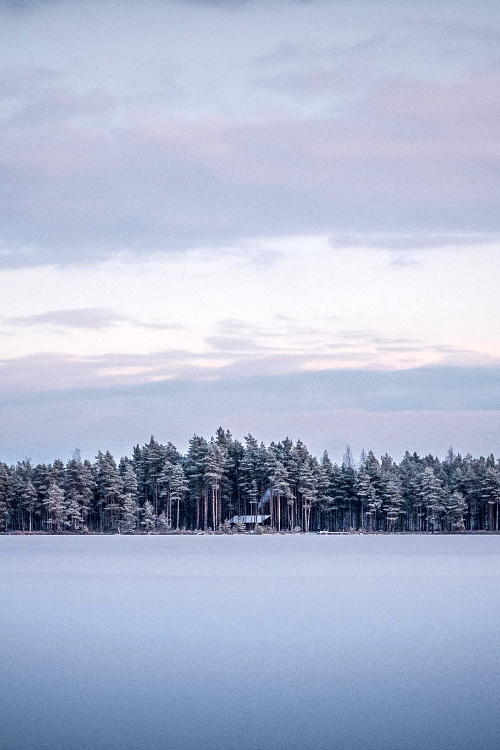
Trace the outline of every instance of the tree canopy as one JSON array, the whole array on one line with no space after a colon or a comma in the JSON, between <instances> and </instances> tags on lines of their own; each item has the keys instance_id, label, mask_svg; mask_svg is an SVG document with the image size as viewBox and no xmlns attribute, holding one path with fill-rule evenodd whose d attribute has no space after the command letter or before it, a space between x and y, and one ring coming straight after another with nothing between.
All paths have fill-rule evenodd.
<instances>
[{"instance_id":1,"label":"tree canopy","mask_svg":"<svg viewBox=\"0 0 500 750\"><path fill-rule=\"evenodd\" d=\"M266 517L267 531L282 532L302 531L429 532L499 531L500 520L500 462L493 455L477 458L455 454L451 449L443 460L433 455L421 456L407 452L399 464L386 454L378 459L371 450L355 461L348 447L341 464L332 462L326 451L320 459L312 455L301 440L294 442L288 438L267 446L249 434L242 443L221 427L210 440L195 434L190 440L187 453L183 456L172 443L160 444L153 436L147 444L133 448L132 456L116 461L109 451L99 452L94 462L82 459L78 449L65 465L59 458L51 464L32 464L27 458L13 466L0 462L0 532L90 532L119 533L199 531L230 532L247 528L233 519L255 517L254 531L258 520Z\"/></svg>"}]
</instances>

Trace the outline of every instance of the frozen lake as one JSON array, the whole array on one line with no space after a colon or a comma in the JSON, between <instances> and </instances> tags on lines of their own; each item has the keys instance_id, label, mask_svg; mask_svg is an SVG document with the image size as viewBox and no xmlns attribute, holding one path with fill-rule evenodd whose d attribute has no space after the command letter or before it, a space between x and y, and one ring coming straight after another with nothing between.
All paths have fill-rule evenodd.
<instances>
[{"instance_id":1,"label":"frozen lake","mask_svg":"<svg viewBox=\"0 0 500 750\"><path fill-rule=\"evenodd\" d=\"M500 536L284 536L0 537L0 750L498 750L500 717Z\"/></svg>"}]
</instances>

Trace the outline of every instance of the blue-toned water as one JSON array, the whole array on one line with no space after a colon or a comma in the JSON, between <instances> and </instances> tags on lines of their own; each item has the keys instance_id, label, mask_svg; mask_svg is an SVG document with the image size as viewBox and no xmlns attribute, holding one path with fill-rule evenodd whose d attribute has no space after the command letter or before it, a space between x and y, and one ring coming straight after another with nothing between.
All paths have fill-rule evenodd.
<instances>
[{"instance_id":1,"label":"blue-toned water","mask_svg":"<svg viewBox=\"0 0 500 750\"><path fill-rule=\"evenodd\" d=\"M0 749L7 750L497 750L500 746L500 537L384 536L298 536L0 537Z\"/></svg>"}]
</instances>

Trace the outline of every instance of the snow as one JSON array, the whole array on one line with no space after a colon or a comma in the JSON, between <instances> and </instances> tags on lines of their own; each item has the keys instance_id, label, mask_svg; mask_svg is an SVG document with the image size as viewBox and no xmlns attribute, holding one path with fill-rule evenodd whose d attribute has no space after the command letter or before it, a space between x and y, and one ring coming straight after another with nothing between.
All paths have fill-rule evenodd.
<instances>
[{"instance_id":1,"label":"snow","mask_svg":"<svg viewBox=\"0 0 500 750\"><path fill-rule=\"evenodd\" d=\"M471 747L497 750L500 658L496 641L500 609L500 536L247 536L151 536L16 536L0 537L0 703L3 709L1 746L18 750L166 750L330 750L464 750Z\"/></svg>"}]
</instances>

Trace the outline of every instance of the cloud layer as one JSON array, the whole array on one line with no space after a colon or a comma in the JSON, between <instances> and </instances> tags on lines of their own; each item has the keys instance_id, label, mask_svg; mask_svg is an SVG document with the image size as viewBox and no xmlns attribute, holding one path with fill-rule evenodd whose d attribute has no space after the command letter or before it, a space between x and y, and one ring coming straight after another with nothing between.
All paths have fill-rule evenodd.
<instances>
[{"instance_id":1,"label":"cloud layer","mask_svg":"<svg viewBox=\"0 0 500 750\"><path fill-rule=\"evenodd\" d=\"M90 133L70 124L43 125L36 138L13 123L4 126L0 202L3 217L1 261L5 265L92 261L120 251L155 252L229 243L249 237L350 232L486 232L499 232L497 163L500 153L497 124L500 119L500 98L497 84L482 92L485 112L474 104L477 81L445 89L436 85L420 87L407 83L388 82L373 102L366 102L350 117L308 122L275 121L250 125L208 121L187 125L180 120L164 119L153 126L141 124ZM453 122L441 113L441 108L453 110ZM437 112L430 111L433 101L441 103ZM425 122L419 124L420 113L427 110Z\"/></svg>"},{"instance_id":2,"label":"cloud layer","mask_svg":"<svg viewBox=\"0 0 500 750\"><path fill-rule=\"evenodd\" d=\"M105 50L116 43L112 27L104 34L105 4L82 17L90 33L100 31L90 55L103 55L107 67L98 74L82 49L79 70L72 69L70 52L60 40L60 62L56 68L48 44L52 36L42 15L36 17L47 38L34 41L41 55L37 65L18 64L19 51L7 52L0 74L1 117L0 262L5 266L96 261L117 252L150 253L223 245L251 237L322 234L425 233L499 233L498 178L500 99L499 25L470 24L451 11L446 22L430 17L392 19L389 4L379 6L375 18L357 27L325 4L291 4L287 16L259 4L248 5L244 16L212 7L220 25L216 34L230 33L241 39L241 51L231 44L226 53L209 44L208 8L193 10L191 31L185 30L185 9L176 4L151 6L151 24L135 17L133 4L124 7L120 16L125 54L132 42L135 22L144 46L143 64L134 72L125 56L122 70L113 68ZM258 29L270 25L270 42L244 40L246 21ZM54 11L74 36L77 6L65 5ZM154 17L166 35L161 47L151 28ZM330 18L333 42L327 43L321 23ZM192 56L193 34L208 53ZM301 18L305 24L300 38L295 25ZM171 39L174 58L163 51ZM186 53L179 50L180 41L186 41Z\"/></svg>"},{"instance_id":3,"label":"cloud layer","mask_svg":"<svg viewBox=\"0 0 500 750\"><path fill-rule=\"evenodd\" d=\"M423 368L417 371L401 373L363 372L308 373L263 378L194 382L177 381L111 389L77 389L67 392L5 400L2 404L3 426L0 438L0 456L2 460L15 461L21 456L30 456L36 460L52 460L56 454L66 458L76 445L90 458L100 449L110 448L115 454L129 454L136 441L146 441L153 432L160 441L172 440L184 451L193 432L210 435L222 424L241 438L250 431L266 441L280 439L286 435L304 439L312 451L320 455L325 448L339 461L348 442L358 456L362 448L372 448L380 455L387 450L398 458L407 450L444 455L450 444L463 453L470 451L477 455L500 452L500 413L497 408L500 396L500 369Z\"/></svg>"},{"instance_id":4,"label":"cloud layer","mask_svg":"<svg viewBox=\"0 0 500 750\"><path fill-rule=\"evenodd\" d=\"M180 327L175 324L166 324L141 321L129 316L124 315L106 307L95 307L93 308L80 308L74 309L52 310L42 313L27 315L4 319L4 324L9 327L32 328L71 329L86 329L98 331L115 326L119 324L127 323L140 328L148 328L159 331L168 330Z\"/></svg>"},{"instance_id":5,"label":"cloud layer","mask_svg":"<svg viewBox=\"0 0 500 750\"><path fill-rule=\"evenodd\" d=\"M102 446L128 451L130 443L153 432L166 439L186 440L192 430L210 432L222 423L236 431L256 430L266 440L301 433L316 451L328 446L340 454L344 442L401 452L406 446L444 452L450 441L460 450L497 450L500 358L499 319L500 232L498 167L500 151L500 14L497 3L341 0L208 2L189 0L10 2L0 3L0 371L3 422L0 434L0 457L49 457L72 442L91 452Z\"/></svg>"}]
</instances>

